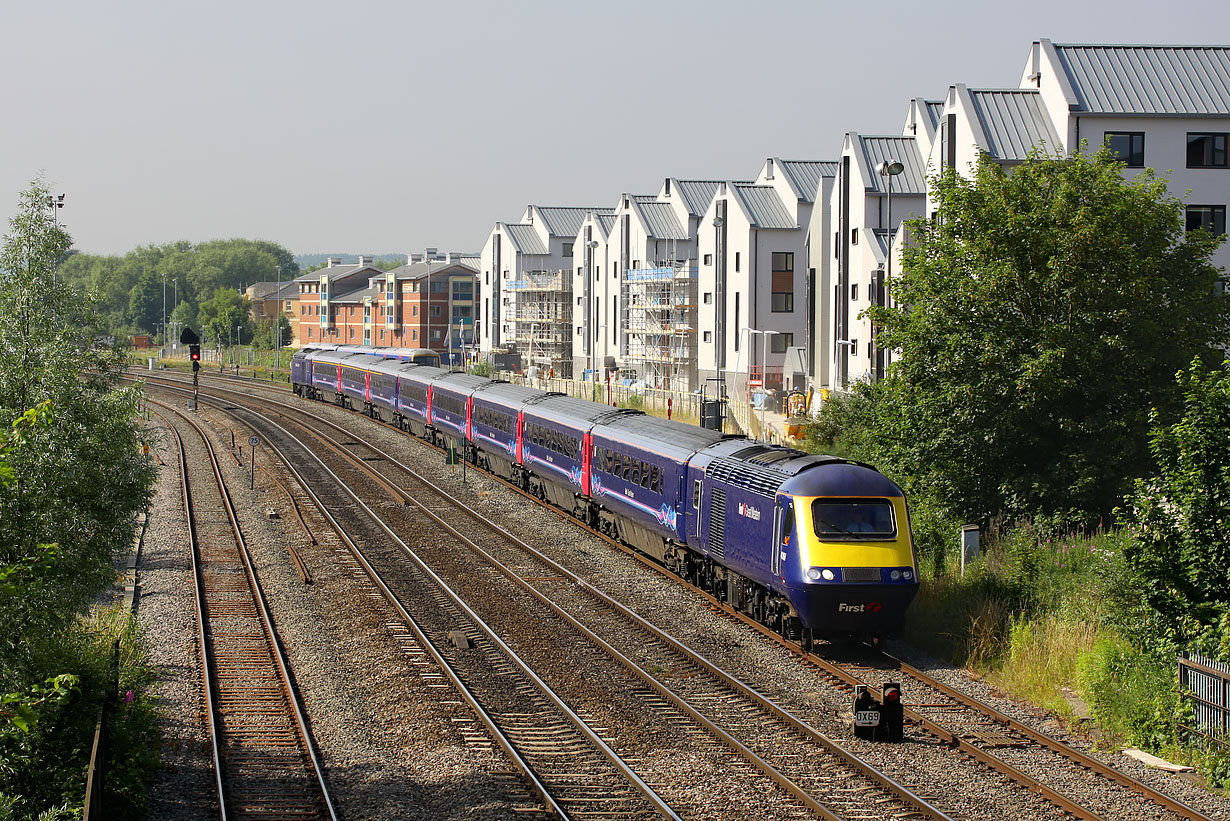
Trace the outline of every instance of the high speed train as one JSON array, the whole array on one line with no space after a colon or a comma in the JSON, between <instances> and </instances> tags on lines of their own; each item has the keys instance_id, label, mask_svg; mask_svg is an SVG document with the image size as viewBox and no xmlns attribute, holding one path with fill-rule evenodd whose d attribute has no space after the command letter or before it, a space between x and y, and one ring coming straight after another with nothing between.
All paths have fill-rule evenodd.
<instances>
[{"instance_id":1,"label":"high speed train","mask_svg":"<svg viewBox=\"0 0 1230 821\"><path fill-rule=\"evenodd\" d=\"M443 447L450 447L474 464L571 513L578 521L636 548L736 608L808 646L815 636L876 638L897 633L919 585L906 499L898 486L870 466L830 456L813 455L555 393L385 356L377 349L303 349L292 360L292 386L298 396L332 402L396 426Z\"/></svg>"}]
</instances>

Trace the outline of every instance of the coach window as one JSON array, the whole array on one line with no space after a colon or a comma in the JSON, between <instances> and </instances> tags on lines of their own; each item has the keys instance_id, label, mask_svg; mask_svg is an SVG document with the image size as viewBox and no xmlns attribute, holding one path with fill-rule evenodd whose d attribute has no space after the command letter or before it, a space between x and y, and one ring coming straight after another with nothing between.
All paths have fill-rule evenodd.
<instances>
[{"instance_id":1,"label":"coach window","mask_svg":"<svg viewBox=\"0 0 1230 821\"><path fill-rule=\"evenodd\" d=\"M635 485L641 485L642 463L638 460L633 460L632 462L630 476L630 482Z\"/></svg>"},{"instance_id":2,"label":"coach window","mask_svg":"<svg viewBox=\"0 0 1230 821\"><path fill-rule=\"evenodd\" d=\"M613 465L608 472L617 477L622 476L622 460L621 455L616 451L613 455Z\"/></svg>"},{"instance_id":3,"label":"coach window","mask_svg":"<svg viewBox=\"0 0 1230 821\"><path fill-rule=\"evenodd\" d=\"M611 475L615 475L614 458L614 453L609 449L607 449L605 454L606 472Z\"/></svg>"}]
</instances>

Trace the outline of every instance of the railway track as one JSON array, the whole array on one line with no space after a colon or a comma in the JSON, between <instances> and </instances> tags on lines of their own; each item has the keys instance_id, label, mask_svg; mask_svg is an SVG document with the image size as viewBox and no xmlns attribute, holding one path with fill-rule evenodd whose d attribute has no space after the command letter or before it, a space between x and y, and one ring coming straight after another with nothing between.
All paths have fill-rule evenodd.
<instances>
[{"instance_id":1,"label":"railway track","mask_svg":"<svg viewBox=\"0 0 1230 821\"><path fill-rule=\"evenodd\" d=\"M159 413L175 436L180 461L182 489L196 588L197 621L205 706L219 814L222 819L337 819L313 746L304 711L290 682L289 673L209 435L198 423L159 403L165 410ZM199 437L210 466L202 466L202 459L190 459L180 426L190 426Z\"/></svg>"},{"instance_id":2,"label":"railway track","mask_svg":"<svg viewBox=\"0 0 1230 821\"><path fill-rule=\"evenodd\" d=\"M431 558L432 567L450 575L449 585L462 585L478 577L480 589L469 589L465 596L472 601L515 601L517 592L495 590L482 565L492 568L537 600L544 611L519 630L521 635L540 629L542 621L557 621L554 633L571 627L578 643L589 643L621 666L631 679L623 688L641 701L640 712L659 722L686 726L692 743L719 750L732 766L771 783L784 794L774 805L799 817L946 818L950 816L842 748L809 725L730 676L530 546L509 536L500 526L481 517L388 454L367 445L361 450L352 434L334 426L335 439L325 442L339 460L347 460L350 468L362 472L398 505L412 505L452 537L445 548ZM618 622L622 649L596 635L595 628L611 633L610 624L588 627L567 611L601 612L603 620ZM373 470L372 464L395 466L401 475L397 485ZM305 474L299 481L308 488L324 488L327 478ZM348 536L353 549L369 555L374 551L357 547L380 539ZM494 634L476 635L468 629L466 645L480 646ZM574 661L586 651L566 646L559 649ZM468 533L450 525L445 519L468 521ZM351 473L333 486L359 486ZM379 512L384 520L396 519L397 506ZM468 546L471 553L458 561L457 544ZM551 665L539 647L538 669ZM424 581L413 578L407 588L423 589ZM552 746L572 757L568 744ZM363 504L356 494L345 507ZM575 588L585 592L580 598L567 595ZM334 511L343 507L331 491ZM573 600L563 605L555 600L562 595ZM501 632L514 635L519 629L513 626ZM382 574L389 575L389 563L382 563ZM424 610L406 605L421 618ZM384 541L397 536L388 528ZM316 417L316 428L327 423ZM287 462L311 461L290 457ZM600 704L586 708L596 713ZM399 531L413 528L408 522Z\"/></svg>"},{"instance_id":3,"label":"railway track","mask_svg":"<svg viewBox=\"0 0 1230 821\"><path fill-rule=\"evenodd\" d=\"M1046 799L1053 807L1074 817L1091 819L1104 817L1208 819L1205 815L1120 772L934 680L915 669L889 658L871 662L858 671L848 665L844 671L831 661L814 654L803 653L801 648L730 608L701 589L694 588L621 545L605 540L667 577L705 596L714 610L747 624L785 645L842 688L861 683L877 684L888 677L903 675L913 680L905 689L914 702L940 706L906 712L909 720L961 756L974 760ZM1111 807L1101 813L1065 796L1063 782L1092 775L1101 780L1114 795ZM1054 762L1040 770L1029 762L1021 763L1019 751L1028 748L1048 750ZM979 717L953 722L958 703L961 709ZM548 508L563 520L574 521L564 513ZM648 666L669 669L659 661ZM545 579L558 575L553 569Z\"/></svg>"}]
</instances>

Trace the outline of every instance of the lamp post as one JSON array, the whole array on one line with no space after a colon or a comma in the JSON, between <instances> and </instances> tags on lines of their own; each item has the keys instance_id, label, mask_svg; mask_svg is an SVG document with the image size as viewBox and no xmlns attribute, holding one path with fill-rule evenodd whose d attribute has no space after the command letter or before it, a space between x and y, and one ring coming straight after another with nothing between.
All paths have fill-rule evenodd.
<instances>
[{"instance_id":1,"label":"lamp post","mask_svg":"<svg viewBox=\"0 0 1230 821\"><path fill-rule=\"evenodd\" d=\"M879 173L885 178L886 186L886 213L885 226L887 230L887 244L885 278L882 286L886 289L891 278L891 273L893 250L893 227L891 209L892 181L894 177L902 173L904 167L901 162L889 159L881 162L878 167ZM880 361L881 353L876 336L876 329L873 324L871 335L871 340L874 352L874 358L872 364L872 372L876 379L883 377ZM878 288L871 304L878 304L880 297L880 292Z\"/></svg>"},{"instance_id":2,"label":"lamp post","mask_svg":"<svg viewBox=\"0 0 1230 821\"><path fill-rule=\"evenodd\" d=\"M592 328L594 318L592 314L593 298L591 290L591 272L595 250L599 244L596 240L591 240L586 243L587 258L584 273L584 278L585 309L584 313L585 321L586 350L588 355L587 367L593 387L591 394L591 400L596 394L597 387L594 366L595 350L597 339L596 328Z\"/></svg>"},{"instance_id":3,"label":"lamp post","mask_svg":"<svg viewBox=\"0 0 1230 821\"><path fill-rule=\"evenodd\" d=\"M281 278L282 268L280 264L276 266L278 281L277 290L275 293L277 305L277 314L275 318L274 340L275 342L275 371L280 371L280 352L281 342L280 323L283 316L283 308L281 296Z\"/></svg>"},{"instance_id":4,"label":"lamp post","mask_svg":"<svg viewBox=\"0 0 1230 821\"><path fill-rule=\"evenodd\" d=\"M166 355L165 349L166 343L166 274L164 270L162 274L162 338L160 352L162 356Z\"/></svg>"},{"instance_id":5,"label":"lamp post","mask_svg":"<svg viewBox=\"0 0 1230 821\"><path fill-rule=\"evenodd\" d=\"M426 313L426 347L432 351L431 336L431 278L431 249L428 249L424 256L427 267L427 272L424 285L426 292L426 303L424 309Z\"/></svg>"}]
</instances>

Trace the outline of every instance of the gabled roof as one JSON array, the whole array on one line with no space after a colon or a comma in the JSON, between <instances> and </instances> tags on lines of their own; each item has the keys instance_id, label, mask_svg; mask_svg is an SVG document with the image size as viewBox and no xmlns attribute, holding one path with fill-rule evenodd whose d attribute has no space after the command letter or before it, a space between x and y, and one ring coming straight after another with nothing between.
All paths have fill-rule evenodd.
<instances>
[{"instance_id":1,"label":"gabled roof","mask_svg":"<svg viewBox=\"0 0 1230 821\"><path fill-rule=\"evenodd\" d=\"M365 297L370 297L374 300L377 299L381 291L379 287L366 287L351 291L339 296L335 296L331 297L330 302L334 304L360 304Z\"/></svg>"},{"instance_id":2,"label":"gabled roof","mask_svg":"<svg viewBox=\"0 0 1230 821\"><path fill-rule=\"evenodd\" d=\"M616 219L615 215L612 213L599 213L595 215L602 229L608 235L615 225Z\"/></svg>"},{"instance_id":3,"label":"gabled roof","mask_svg":"<svg viewBox=\"0 0 1230 821\"><path fill-rule=\"evenodd\" d=\"M444 273L469 273L477 276L479 272L477 257L468 257L475 262L471 264L456 260L449 262L433 261L430 265L424 261L401 266L387 273L393 273L398 280L414 280L426 278L429 273L433 276Z\"/></svg>"},{"instance_id":4,"label":"gabled roof","mask_svg":"<svg viewBox=\"0 0 1230 821\"><path fill-rule=\"evenodd\" d=\"M964 93L986 141L981 147L998 160L1009 161L1024 160L1033 147L1044 148L1049 155L1061 151L1060 139L1043 105L1040 92L1032 89L967 90L962 86L957 86L958 95Z\"/></svg>"},{"instance_id":5,"label":"gabled roof","mask_svg":"<svg viewBox=\"0 0 1230 821\"><path fill-rule=\"evenodd\" d=\"M1067 78L1081 111L1088 113L1174 115L1209 115L1230 116L1230 46L1103 45L1053 44L1043 38L1042 47L1052 50Z\"/></svg>"},{"instance_id":6,"label":"gabled roof","mask_svg":"<svg viewBox=\"0 0 1230 821\"><path fill-rule=\"evenodd\" d=\"M818 161L774 160L780 171L786 174L793 188L800 194L801 198L809 202L814 202L824 177L836 177L840 163L833 161Z\"/></svg>"},{"instance_id":7,"label":"gabled roof","mask_svg":"<svg viewBox=\"0 0 1230 821\"><path fill-rule=\"evenodd\" d=\"M734 183L730 190L741 199L752 221L757 227L767 229L798 229L797 221L786 208L776 190L771 186L763 186L750 183Z\"/></svg>"},{"instance_id":8,"label":"gabled roof","mask_svg":"<svg viewBox=\"0 0 1230 821\"><path fill-rule=\"evenodd\" d=\"M353 264L324 267L297 277L295 281L305 281L318 282L321 276L327 274L330 282L362 271L370 271L378 273L384 273L379 269L372 266Z\"/></svg>"},{"instance_id":9,"label":"gabled roof","mask_svg":"<svg viewBox=\"0 0 1230 821\"><path fill-rule=\"evenodd\" d=\"M548 255L548 250L543 244L534 226L526 224L500 224L504 231L522 254L539 255Z\"/></svg>"},{"instance_id":10,"label":"gabled roof","mask_svg":"<svg viewBox=\"0 0 1230 821\"><path fill-rule=\"evenodd\" d=\"M603 212L609 212L613 209L593 207L575 207L535 206L534 208L541 217L549 234L553 236L568 237L575 237L579 230L587 214L592 211Z\"/></svg>"},{"instance_id":11,"label":"gabled roof","mask_svg":"<svg viewBox=\"0 0 1230 821\"><path fill-rule=\"evenodd\" d=\"M888 160L895 160L904 164L903 172L896 176L893 185L893 194L926 194L925 166L915 138L900 136L863 136L854 134L857 143L854 147L857 156L861 156L866 187L868 192L883 193L887 191L883 175L878 172L879 163Z\"/></svg>"},{"instance_id":12,"label":"gabled roof","mask_svg":"<svg viewBox=\"0 0 1230 821\"><path fill-rule=\"evenodd\" d=\"M938 129L939 124L943 111L945 105L943 100L924 100L922 110L929 116L933 130Z\"/></svg>"},{"instance_id":13,"label":"gabled roof","mask_svg":"<svg viewBox=\"0 0 1230 821\"><path fill-rule=\"evenodd\" d=\"M659 202L655 200L637 203L637 207L644 219L650 235L658 239L670 239L685 240L689 239L688 231L680 225L673 208L669 203Z\"/></svg>"},{"instance_id":14,"label":"gabled roof","mask_svg":"<svg viewBox=\"0 0 1230 821\"><path fill-rule=\"evenodd\" d=\"M707 209L722 181L694 180L673 180L675 190L682 197L689 214L693 216L703 215Z\"/></svg>"}]
</instances>

